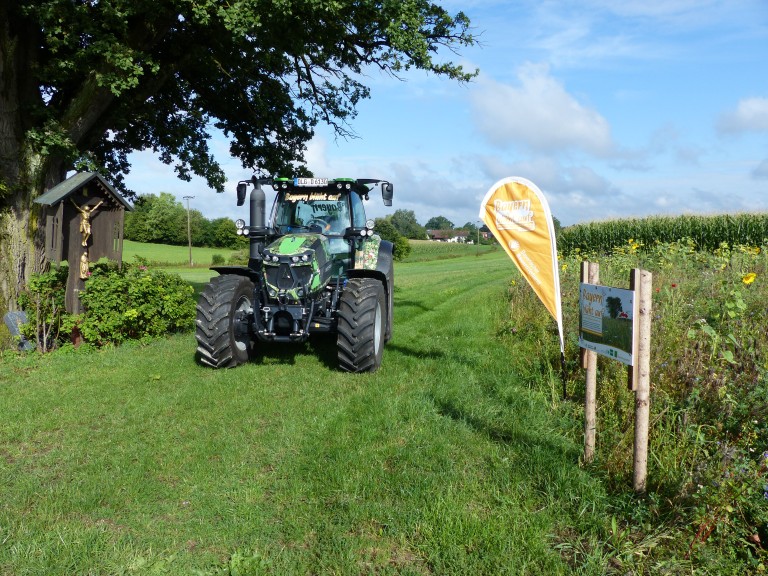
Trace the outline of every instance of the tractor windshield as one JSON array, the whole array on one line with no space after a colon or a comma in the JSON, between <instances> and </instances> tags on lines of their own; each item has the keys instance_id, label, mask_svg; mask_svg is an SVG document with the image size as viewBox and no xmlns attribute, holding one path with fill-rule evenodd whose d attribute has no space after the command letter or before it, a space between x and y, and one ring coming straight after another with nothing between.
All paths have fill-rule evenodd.
<instances>
[{"instance_id":1,"label":"tractor windshield","mask_svg":"<svg viewBox=\"0 0 768 576\"><path fill-rule=\"evenodd\" d=\"M276 200L273 215L273 224L280 234L303 232L315 232L330 236L342 236L346 230L351 224L348 194L336 194L325 191L315 191L310 190L298 192L280 192Z\"/></svg>"}]
</instances>

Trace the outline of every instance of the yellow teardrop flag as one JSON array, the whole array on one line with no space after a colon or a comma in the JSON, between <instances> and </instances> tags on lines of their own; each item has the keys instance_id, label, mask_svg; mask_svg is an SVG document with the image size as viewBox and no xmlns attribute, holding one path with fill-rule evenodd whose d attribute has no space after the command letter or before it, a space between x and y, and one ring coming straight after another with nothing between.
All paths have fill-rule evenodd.
<instances>
[{"instance_id":1,"label":"yellow teardrop flag","mask_svg":"<svg viewBox=\"0 0 768 576\"><path fill-rule=\"evenodd\" d=\"M557 323L560 337L561 354L564 352L561 299L556 243L553 221L547 201L537 186L527 179L516 177L510 177L501 180L493 185L486 194L481 205L480 217L497 239L536 293Z\"/></svg>"}]
</instances>

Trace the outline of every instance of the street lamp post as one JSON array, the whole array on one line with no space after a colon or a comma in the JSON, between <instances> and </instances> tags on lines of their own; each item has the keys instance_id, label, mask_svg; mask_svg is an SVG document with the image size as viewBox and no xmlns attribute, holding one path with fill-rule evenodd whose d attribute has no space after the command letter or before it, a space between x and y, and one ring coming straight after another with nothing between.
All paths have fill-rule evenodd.
<instances>
[{"instance_id":1,"label":"street lamp post","mask_svg":"<svg viewBox=\"0 0 768 576\"><path fill-rule=\"evenodd\" d=\"M192 267L193 265L192 256L191 233L190 212L189 203L190 199L194 199L194 196L183 196L187 200L187 204L188 236L189 258L189 266Z\"/></svg>"}]
</instances>

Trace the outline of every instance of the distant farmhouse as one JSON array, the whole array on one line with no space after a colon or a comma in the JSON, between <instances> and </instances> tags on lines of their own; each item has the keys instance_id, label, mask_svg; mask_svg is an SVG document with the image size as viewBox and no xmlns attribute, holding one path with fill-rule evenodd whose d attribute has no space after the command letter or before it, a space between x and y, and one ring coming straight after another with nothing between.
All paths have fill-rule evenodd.
<instances>
[{"instance_id":1,"label":"distant farmhouse","mask_svg":"<svg viewBox=\"0 0 768 576\"><path fill-rule=\"evenodd\" d=\"M469 232L465 230L445 229L447 230L426 230L427 234L430 240L444 242L453 242L466 243L468 240Z\"/></svg>"}]
</instances>

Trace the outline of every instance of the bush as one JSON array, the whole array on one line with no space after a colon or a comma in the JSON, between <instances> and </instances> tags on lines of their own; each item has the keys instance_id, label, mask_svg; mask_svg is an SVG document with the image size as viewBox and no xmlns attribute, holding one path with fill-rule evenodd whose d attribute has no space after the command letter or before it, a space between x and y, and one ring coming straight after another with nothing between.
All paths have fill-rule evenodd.
<instances>
[{"instance_id":1,"label":"bush","mask_svg":"<svg viewBox=\"0 0 768 576\"><path fill-rule=\"evenodd\" d=\"M219 254L213 254L211 260L211 264L214 265L221 265L225 263L225 258L223 255Z\"/></svg>"},{"instance_id":2,"label":"bush","mask_svg":"<svg viewBox=\"0 0 768 576\"><path fill-rule=\"evenodd\" d=\"M383 239L393 243L393 256L395 260L400 261L409 255L412 250L407 238L399 233L390 220L383 218L378 218L375 221L374 231Z\"/></svg>"},{"instance_id":3,"label":"bush","mask_svg":"<svg viewBox=\"0 0 768 576\"><path fill-rule=\"evenodd\" d=\"M72 319L72 326L78 329L86 342L100 346L111 343L115 344L131 339L146 340L169 333L191 329L194 324L195 306L192 287L177 275L149 269L143 265L124 265L122 270L118 270L114 263L104 265L97 264L79 296L86 312Z\"/></svg>"},{"instance_id":4,"label":"bush","mask_svg":"<svg viewBox=\"0 0 768 576\"><path fill-rule=\"evenodd\" d=\"M19 304L30 320L22 329L24 336L37 343L38 350L46 352L67 341L75 334L79 334L85 342L99 346L120 343L130 339L147 340L169 333L191 329L194 325L195 307L193 288L178 275L148 269L145 260L139 259L136 265L124 264L121 271L116 263L108 261L96 263L79 296L85 310L81 315L66 314L64 306L68 271L68 266L54 267L47 273L33 275L26 290L20 295Z\"/></svg>"},{"instance_id":5,"label":"bush","mask_svg":"<svg viewBox=\"0 0 768 576\"><path fill-rule=\"evenodd\" d=\"M19 295L18 304L27 313L28 323L21 327L22 334L29 340L36 343L37 349L42 352L46 352L55 347L60 337L62 329L62 323L65 316L65 299L68 270L68 265L54 266L46 273L32 275L26 289Z\"/></svg>"},{"instance_id":6,"label":"bush","mask_svg":"<svg viewBox=\"0 0 768 576\"><path fill-rule=\"evenodd\" d=\"M393 256L396 261L401 261L410 255L411 251L411 245L408 239L404 236L400 236L396 238L394 243Z\"/></svg>"},{"instance_id":7,"label":"bush","mask_svg":"<svg viewBox=\"0 0 768 576\"><path fill-rule=\"evenodd\" d=\"M232 253L229 259L228 263L231 265L247 265L249 260L249 252L246 250L239 250Z\"/></svg>"}]
</instances>

